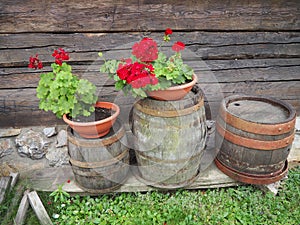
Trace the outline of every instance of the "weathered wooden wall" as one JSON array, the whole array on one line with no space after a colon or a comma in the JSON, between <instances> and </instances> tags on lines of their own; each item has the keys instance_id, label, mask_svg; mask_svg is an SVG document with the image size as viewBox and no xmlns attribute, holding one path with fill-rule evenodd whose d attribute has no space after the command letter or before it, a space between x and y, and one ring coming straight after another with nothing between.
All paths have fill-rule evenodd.
<instances>
[{"instance_id":1,"label":"weathered wooden wall","mask_svg":"<svg viewBox=\"0 0 300 225\"><path fill-rule=\"evenodd\" d=\"M143 35L149 35L156 39L160 39L166 27L170 27L175 31L173 36L174 40L179 39L187 44L189 50L195 54L195 58L190 63L194 66L208 101L210 111L215 115L220 99L220 89L224 96L240 93L266 95L275 97L290 102L300 115L300 1L272 0L261 1L257 0L251 1L235 0L219 1L189 0L185 1L137 0L122 1L104 0L69 1L65 0L56 1L52 0L2 0L0 4L0 127L55 124L63 122L50 113L43 112L38 109L38 100L35 95L35 89L37 85L40 71L34 71L27 68L29 56L38 53L46 66L43 71L48 71L52 59L51 54L53 50L59 47L65 48L70 54L74 73L86 77L98 86L100 99L113 100L118 96L119 100L123 107L129 106L131 101L114 91L113 82L107 81L103 74L99 73L100 62L97 53L101 51L107 51L127 43L140 40Z\"/></svg>"}]
</instances>

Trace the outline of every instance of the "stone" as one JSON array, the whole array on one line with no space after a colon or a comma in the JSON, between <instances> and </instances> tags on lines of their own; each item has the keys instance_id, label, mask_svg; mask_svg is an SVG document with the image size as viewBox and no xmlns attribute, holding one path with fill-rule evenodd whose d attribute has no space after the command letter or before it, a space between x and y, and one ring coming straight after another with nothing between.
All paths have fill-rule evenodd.
<instances>
[{"instance_id":1,"label":"stone","mask_svg":"<svg viewBox=\"0 0 300 225\"><path fill-rule=\"evenodd\" d=\"M18 152L21 157L28 157L32 159L39 159L43 158L46 153L48 147L50 143L49 141L45 140L41 133L33 131L34 130L29 130L25 132L20 134L15 140L16 145Z\"/></svg>"},{"instance_id":2,"label":"stone","mask_svg":"<svg viewBox=\"0 0 300 225\"><path fill-rule=\"evenodd\" d=\"M0 140L0 158L10 154L14 151L13 150L12 144L10 139L4 139Z\"/></svg>"},{"instance_id":3,"label":"stone","mask_svg":"<svg viewBox=\"0 0 300 225\"><path fill-rule=\"evenodd\" d=\"M46 127L48 128L44 128L43 131L44 135L47 137L51 137L57 134L56 127Z\"/></svg>"},{"instance_id":4,"label":"stone","mask_svg":"<svg viewBox=\"0 0 300 225\"><path fill-rule=\"evenodd\" d=\"M57 142L56 147L62 147L67 145L67 134L66 130L60 130L57 136Z\"/></svg>"},{"instance_id":5,"label":"stone","mask_svg":"<svg viewBox=\"0 0 300 225\"><path fill-rule=\"evenodd\" d=\"M0 137L10 137L19 135L21 133L21 129L8 128L6 129L0 129Z\"/></svg>"},{"instance_id":6,"label":"stone","mask_svg":"<svg viewBox=\"0 0 300 225\"><path fill-rule=\"evenodd\" d=\"M261 190L266 193L269 192L273 194L275 196L277 195L281 184L281 181L280 180L278 181L277 182L266 185L254 185ZM285 177L284 179L286 179Z\"/></svg>"},{"instance_id":7,"label":"stone","mask_svg":"<svg viewBox=\"0 0 300 225\"><path fill-rule=\"evenodd\" d=\"M300 117L297 117L296 120L295 128L297 133L300 133Z\"/></svg>"},{"instance_id":8,"label":"stone","mask_svg":"<svg viewBox=\"0 0 300 225\"><path fill-rule=\"evenodd\" d=\"M48 149L48 151L45 157L47 158L49 162L49 166L55 167L59 167L65 165L69 165L69 160L70 158L68 154L68 149L67 147L63 147L57 148L53 146Z\"/></svg>"}]
</instances>

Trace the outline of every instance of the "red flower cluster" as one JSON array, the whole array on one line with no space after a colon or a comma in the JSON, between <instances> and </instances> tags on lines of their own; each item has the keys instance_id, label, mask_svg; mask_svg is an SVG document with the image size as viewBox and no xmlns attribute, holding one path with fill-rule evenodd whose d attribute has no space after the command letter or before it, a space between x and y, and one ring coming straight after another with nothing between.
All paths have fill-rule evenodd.
<instances>
[{"instance_id":1,"label":"red flower cluster","mask_svg":"<svg viewBox=\"0 0 300 225\"><path fill-rule=\"evenodd\" d=\"M132 48L132 54L138 58L136 59L138 59L143 62L151 62L157 59L158 57L158 51L157 44L153 39L149 38L144 38L139 42L135 43Z\"/></svg>"},{"instance_id":2,"label":"red flower cluster","mask_svg":"<svg viewBox=\"0 0 300 225\"><path fill-rule=\"evenodd\" d=\"M38 59L38 55L37 53L35 57L30 56L32 57L29 58L29 61L28 68L37 69L42 69L43 67L42 62Z\"/></svg>"},{"instance_id":3,"label":"red flower cluster","mask_svg":"<svg viewBox=\"0 0 300 225\"><path fill-rule=\"evenodd\" d=\"M61 66L63 61L69 60L69 56L67 52L65 52L65 50L61 48L57 49L59 50L54 50L54 53L52 55L55 59L55 63Z\"/></svg>"},{"instance_id":4,"label":"red flower cluster","mask_svg":"<svg viewBox=\"0 0 300 225\"><path fill-rule=\"evenodd\" d=\"M176 52L178 52L184 50L185 46L185 44L181 42L177 41L179 42L174 43L173 47L172 45L172 50Z\"/></svg>"},{"instance_id":5,"label":"red flower cluster","mask_svg":"<svg viewBox=\"0 0 300 225\"><path fill-rule=\"evenodd\" d=\"M154 70L153 66L150 64L145 64L137 62L133 62L135 63L120 64L118 69L117 71L117 75L118 75L120 79L124 80L134 88L140 88L144 87L149 84L154 85L158 83L158 79L155 77Z\"/></svg>"},{"instance_id":6,"label":"red flower cluster","mask_svg":"<svg viewBox=\"0 0 300 225\"><path fill-rule=\"evenodd\" d=\"M165 35L167 36L172 34L173 33L172 29L168 28L165 30Z\"/></svg>"}]
</instances>

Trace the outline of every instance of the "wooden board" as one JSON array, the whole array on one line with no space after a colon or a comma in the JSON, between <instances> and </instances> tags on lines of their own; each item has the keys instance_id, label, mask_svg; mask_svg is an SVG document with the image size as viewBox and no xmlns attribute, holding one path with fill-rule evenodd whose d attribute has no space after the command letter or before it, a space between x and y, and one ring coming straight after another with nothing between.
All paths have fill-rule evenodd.
<instances>
[{"instance_id":1,"label":"wooden board","mask_svg":"<svg viewBox=\"0 0 300 225\"><path fill-rule=\"evenodd\" d=\"M52 222L49 216L46 211L44 206L41 201L36 191L33 191L27 194L29 202L39 220L41 225L52 225Z\"/></svg>"},{"instance_id":2,"label":"wooden board","mask_svg":"<svg viewBox=\"0 0 300 225\"><path fill-rule=\"evenodd\" d=\"M228 96L234 94L243 94L269 96L274 97L289 102L297 110L298 115L300 111L300 81L295 81L291 82L287 81L267 82L256 82L252 81L246 82L219 83L205 83L200 85L204 92L208 105L206 108L208 112L207 115L212 114L212 118L216 118L222 96ZM31 89L18 90L0 90L0 125L4 127L9 127L32 126L41 124L45 125L63 124L62 120L57 118L50 112L44 112L38 109L38 100L36 97L35 89ZM115 92L113 87L107 87L101 89L99 99L117 102L121 107L121 113L127 117L134 101L131 97Z\"/></svg>"},{"instance_id":3,"label":"wooden board","mask_svg":"<svg viewBox=\"0 0 300 225\"><path fill-rule=\"evenodd\" d=\"M36 190L41 191L48 191L50 192L55 191L58 185L64 184L63 189L71 194L77 194L84 195L89 194L77 186L74 177L71 166L66 166L58 168L49 168L33 171L29 176L29 185ZM212 147L214 144L213 132L209 137L208 142L208 146L200 163L200 173L195 181L184 189L200 189L235 186L243 184L234 180L233 180L218 169L213 161L217 153ZM140 177L136 171L136 166L132 165L127 179L119 189L112 191L113 192L142 192L146 191L157 190L157 188L150 186ZM289 165L290 168L300 164L300 158L299 152L300 148L300 134L296 134L296 137L288 159ZM69 179L71 182L67 182Z\"/></svg>"},{"instance_id":4,"label":"wooden board","mask_svg":"<svg viewBox=\"0 0 300 225\"><path fill-rule=\"evenodd\" d=\"M2 203L4 199L6 194L9 190L9 189L11 182L11 177L9 176L5 176L7 177L0 177L0 204Z\"/></svg>"},{"instance_id":5,"label":"wooden board","mask_svg":"<svg viewBox=\"0 0 300 225\"><path fill-rule=\"evenodd\" d=\"M81 32L105 30L125 31L132 30L162 30L168 27L186 30L196 29L215 30L221 30L225 28L228 30L286 30L299 29L299 1L295 0L291 1L278 0L280 1L263 1L255 0L250 2L240 1L227 1L226 3L218 1L194 1L190 0L186 1L167 0L162 2L157 0L152 1L144 0L138 2L135 0L123 1L101 0L95 1L91 0L83 1L69 1L65 0L59 1L39 1L35 0L27 1L17 1L3 0L0 14L0 31L6 33L31 31L38 32L67 32L74 31Z\"/></svg>"},{"instance_id":6,"label":"wooden board","mask_svg":"<svg viewBox=\"0 0 300 225\"><path fill-rule=\"evenodd\" d=\"M53 168L41 170L33 174L30 180L30 186L34 187L37 191L48 191L50 192L55 190L59 184L64 184L63 189L70 193L89 194L76 185L71 167L65 167L63 168ZM227 176L217 169L213 162L196 180L193 184L186 188L189 189L200 189L221 187L234 186L241 184L233 180ZM155 190L156 188L149 186L142 182L140 178L135 176L131 170L125 183L118 189L113 192L135 192L137 191L142 192L146 191ZM71 180L71 182L67 184L67 180Z\"/></svg>"},{"instance_id":7,"label":"wooden board","mask_svg":"<svg viewBox=\"0 0 300 225\"><path fill-rule=\"evenodd\" d=\"M266 95L285 100L293 105L300 115L300 91L299 87L300 67L300 21L299 12L300 2L296 0L288 1L281 0L277 1L229 1L225 3L218 1L183 1L168 0L163 2L143 0L138 2L133 0L125 1L100 0L74 1L39 1L35 0L23 1L2 0L0 14L0 127L11 127L64 124L51 113L39 111L35 90L39 80L39 71L27 69L28 57L38 54L44 63L44 72L50 71L50 64L53 60L51 54L54 49L62 47L70 53L70 61L74 74L92 81L98 86L100 100L116 101L122 106L125 116L130 111L133 100L115 91L113 81L106 79L106 75L99 73L99 67L103 63L98 56L99 51L120 56L130 51L129 43L135 42L146 36L150 36L156 40L162 40L164 30L170 26L174 31L170 39L183 41L193 56L190 55L184 60L195 69L206 95L206 111L209 119L216 116L221 98L238 93Z\"/></svg>"},{"instance_id":8,"label":"wooden board","mask_svg":"<svg viewBox=\"0 0 300 225\"><path fill-rule=\"evenodd\" d=\"M28 194L31 191L27 190L24 193L24 194L19 205L19 207L17 213L15 217L14 222L17 225L23 225L26 217L26 213L29 207Z\"/></svg>"}]
</instances>

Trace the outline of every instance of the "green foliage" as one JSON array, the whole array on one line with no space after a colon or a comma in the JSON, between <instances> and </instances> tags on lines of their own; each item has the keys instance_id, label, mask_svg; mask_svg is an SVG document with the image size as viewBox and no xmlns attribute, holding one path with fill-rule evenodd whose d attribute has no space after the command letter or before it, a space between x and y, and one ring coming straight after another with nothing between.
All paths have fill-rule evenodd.
<instances>
[{"instance_id":1,"label":"green foliage","mask_svg":"<svg viewBox=\"0 0 300 225\"><path fill-rule=\"evenodd\" d=\"M65 184L60 184L62 185L58 185L57 189L50 194L50 195L48 196L53 197L54 202L58 202L58 201L62 203L68 200L70 196L67 192L63 190L63 185Z\"/></svg>"},{"instance_id":2,"label":"green foliage","mask_svg":"<svg viewBox=\"0 0 300 225\"><path fill-rule=\"evenodd\" d=\"M272 225L293 224L298 225L300 220L299 208L300 192L300 168L299 166L289 171L288 179L283 181L277 197L270 193L265 194L255 187L249 185L236 187L202 190L193 191L191 190L180 190L173 192L121 193L123 194L101 195L94 197L81 197L77 195L73 197L68 196L62 193L63 191L62 187L57 189L51 198L47 192L40 192L38 193L44 205L54 224L67 224L71 225L84 224L121 224L134 225L138 224L151 225L155 224L162 225L190 225L213 224L236 225L251 224ZM24 188L16 191L20 187L15 187L6 197L0 208L0 225L12 225L16 213L21 199L23 195ZM39 224L37 217L30 207L26 214L26 220L24 224ZM9 209L9 218L5 215ZM56 195L57 201L53 202ZM19 195L16 199L15 195Z\"/></svg>"},{"instance_id":3,"label":"green foliage","mask_svg":"<svg viewBox=\"0 0 300 225\"><path fill-rule=\"evenodd\" d=\"M159 52L158 57L158 59L153 62L153 65L155 69L154 71L159 80L165 81L166 80L171 82L166 85L160 87L160 89L164 89L171 86L171 85L182 84L189 80L192 80L192 77L194 73L193 69L186 64L184 64L181 56L180 52L178 52L174 55L170 56L172 57L167 58L165 54L161 52Z\"/></svg>"},{"instance_id":4,"label":"green foliage","mask_svg":"<svg viewBox=\"0 0 300 225\"><path fill-rule=\"evenodd\" d=\"M134 224L149 225L155 224L178 225L221 224L229 225L234 224L273 224L277 225L286 224L298 224L300 220L299 208L300 192L300 166L290 171L288 180L285 181L277 197L270 193L265 193L252 186L243 186L228 188L213 189L193 191L189 190L181 190L171 193L153 192L143 193L126 193L110 195L103 195L96 197L84 197L76 196L57 201L57 204L50 205L56 208L49 211L54 212L53 221L62 224L119 224L136 225Z\"/></svg>"},{"instance_id":5,"label":"green foliage","mask_svg":"<svg viewBox=\"0 0 300 225\"><path fill-rule=\"evenodd\" d=\"M64 114L68 114L74 118L79 115L89 116L91 112L95 110L93 105L96 103L97 99L96 93L96 89L95 85L87 80L83 79L79 79L74 75L73 75L71 70L71 66L64 62L61 66L52 62L51 66L54 71L45 74L41 74L39 83L37 89L37 97L40 99L39 108L46 111L52 111L60 119Z\"/></svg>"}]
</instances>

